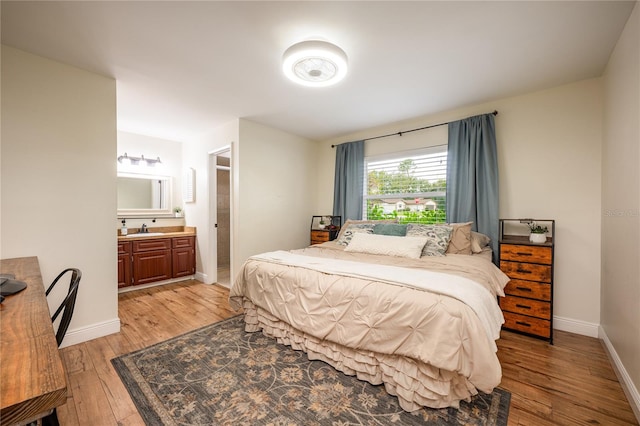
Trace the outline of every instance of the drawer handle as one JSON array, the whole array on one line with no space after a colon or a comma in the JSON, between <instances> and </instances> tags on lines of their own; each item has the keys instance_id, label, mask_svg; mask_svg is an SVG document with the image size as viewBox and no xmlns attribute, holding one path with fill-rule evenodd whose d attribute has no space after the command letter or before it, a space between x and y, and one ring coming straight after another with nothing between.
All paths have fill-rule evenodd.
<instances>
[{"instance_id":1,"label":"drawer handle","mask_svg":"<svg viewBox=\"0 0 640 426\"><path fill-rule=\"evenodd\" d=\"M518 290L528 292L532 292L532 289L531 288L521 287L519 286L515 288Z\"/></svg>"},{"instance_id":2,"label":"drawer handle","mask_svg":"<svg viewBox=\"0 0 640 426\"><path fill-rule=\"evenodd\" d=\"M519 308L526 309L531 309L531 307L526 305L516 304L515 306Z\"/></svg>"},{"instance_id":3,"label":"drawer handle","mask_svg":"<svg viewBox=\"0 0 640 426\"><path fill-rule=\"evenodd\" d=\"M530 327L530 324L520 321L516 321L516 324L528 327Z\"/></svg>"},{"instance_id":4,"label":"drawer handle","mask_svg":"<svg viewBox=\"0 0 640 426\"><path fill-rule=\"evenodd\" d=\"M524 270L520 268L519 267L516 271L516 272L524 274L531 274L532 272L528 270Z\"/></svg>"},{"instance_id":5,"label":"drawer handle","mask_svg":"<svg viewBox=\"0 0 640 426\"><path fill-rule=\"evenodd\" d=\"M517 255L524 256L532 256L532 253L522 252L516 252Z\"/></svg>"}]
</instances>

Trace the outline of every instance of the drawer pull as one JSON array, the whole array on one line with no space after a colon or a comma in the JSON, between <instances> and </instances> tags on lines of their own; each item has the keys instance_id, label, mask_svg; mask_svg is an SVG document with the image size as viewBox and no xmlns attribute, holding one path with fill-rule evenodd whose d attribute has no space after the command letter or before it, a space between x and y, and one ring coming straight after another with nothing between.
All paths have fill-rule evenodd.
<instances>
[{"instance_id":1,"label":"drawer pull","mask_svg":"<svg viewBox=\"0 0 640 426\"><path fill-rule=\"evenodd\" d=\"M516 324L528 327L530 327L530 324L520 321L516 321Z\"/></svg>"},{"instance_id":2,"label":"drawer pull","mask_svg":"<svg viewBox=\"0 0 640 426\"><path fill-rule=\"evenodd\" d=\"M532 253L522 252L516 252L517 255L522 256L532 256Z\"/></svg>"},{"instance_id":3,"label":"drawer pull","mask_svg":"<svg viewBox=\"0 0 640 426\"><path fill-rule=\"evenodd\" d=\"M531 309L531 307L526 305L516 304L515 306L519 308L526 309Z\"/></svg>"},{"instance_id":4,"label":"drawer pull","mask_svg":"<svg viewBox=\"0 0 640 426\"><path fill-rule=\"evenodd\" d=\"M532 272L533 271L525 270L524 270L520 268L519 267L516 271L519 273L526 274L531 274Z\"/></svg>"},{"instance_id":5,"label":"drawer pull","mask_svg":"<svg viewBox=\"0 0 640 426\"><path fill-rule=\"evenodd\" d=\"M521 291L532 292L532 289L531 288L523 287L518 286L517 288L516 286L516 289Z\"/></svg>"}]
</instances>

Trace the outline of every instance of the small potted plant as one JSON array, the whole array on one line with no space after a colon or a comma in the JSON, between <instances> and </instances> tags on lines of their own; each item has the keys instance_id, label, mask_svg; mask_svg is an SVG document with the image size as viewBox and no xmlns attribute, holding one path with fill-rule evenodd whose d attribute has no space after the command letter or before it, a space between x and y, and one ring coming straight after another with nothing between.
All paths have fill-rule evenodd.
<instances>
[{"instance_id":1,"label":"small potted plant","mask_svg":"<svg viewBox=\"0 0 640 426\"><path fill-rule=\"evenodd\" d=\"M173 211L175 215L175 217L182 217L182 208L178 206L177 206L173 208Z\"/></svg>"},{"instance_id":2,"label":"small potted plant","mask_svg":"<svg viewBox=\"0 0 640 426\"><path fill-rule=\"evenodd\" d=\"M534 222L529 223L530 232L529 241L538 244L546 242L546 234L548 230L547 226L543 226L539 225Z\"/></svg>"},{"instance_id":3,"label":"small potted plant","mask_svg":"<svg viewBox=\"0 0 640 426\"><path fill-rule=\"evenodd\" d=\"M327 223L326 224L325 217L321 217L319 221L319 227L320 229L324 229L325 228Z\"/></svg>"}]
</instances>

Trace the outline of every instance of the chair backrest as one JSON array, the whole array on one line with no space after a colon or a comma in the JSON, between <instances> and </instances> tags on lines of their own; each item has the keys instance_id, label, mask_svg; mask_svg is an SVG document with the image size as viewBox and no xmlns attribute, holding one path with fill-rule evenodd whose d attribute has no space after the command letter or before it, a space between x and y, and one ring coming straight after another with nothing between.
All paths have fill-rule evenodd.
<instances>
[{"instance_id":1,"label":"chair backrest","mask_svg":"<svg viewBox=\"0 0 640 426\"><path fill-rule=\"evenodd\" d=\"M46 291L47 296L62 277L70 271L71 275L68 292L65 298L56 310L52 317L52 322L54 322L62 311L62 316L56 335L57 343L59 347L63 340L72 318L79 285L82 274L80 270L75 268L67 268L58 275Z\"/></svg>"}]
</instances>

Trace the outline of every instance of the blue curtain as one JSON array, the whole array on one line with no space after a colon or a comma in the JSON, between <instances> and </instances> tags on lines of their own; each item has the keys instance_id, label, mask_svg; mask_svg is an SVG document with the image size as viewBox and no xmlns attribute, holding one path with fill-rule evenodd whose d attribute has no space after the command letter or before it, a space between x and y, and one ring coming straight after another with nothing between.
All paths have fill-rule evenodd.
<instances>
[{"instance_id":1,"label":"blue curtain","mask_svg":"<svg viewBox=\"0 0 640 426\"><path fill-rule=\"evenodd\" d=\"M362 219L363 191L364 167L364 140L337 145L336 150L333 215L342 217L342 223L349 219L357 220Z\"/></svg>"},{"instance_id":2,"label":"blue curtain","mask_svg":"<svg viewBox=\"0 0 640 426\"><path fill-rule=\"evenodd\" d=\"M452 223L474 221L473 229L487 235L491 238L491 246L493 250L494 262L497 262L499 229L499 219L498 215L499 199L498 165L494 114L484 114L449 123L448 128L448 148L446 202L446 211L447 221Z\"/></svg>"}]
</instances>

